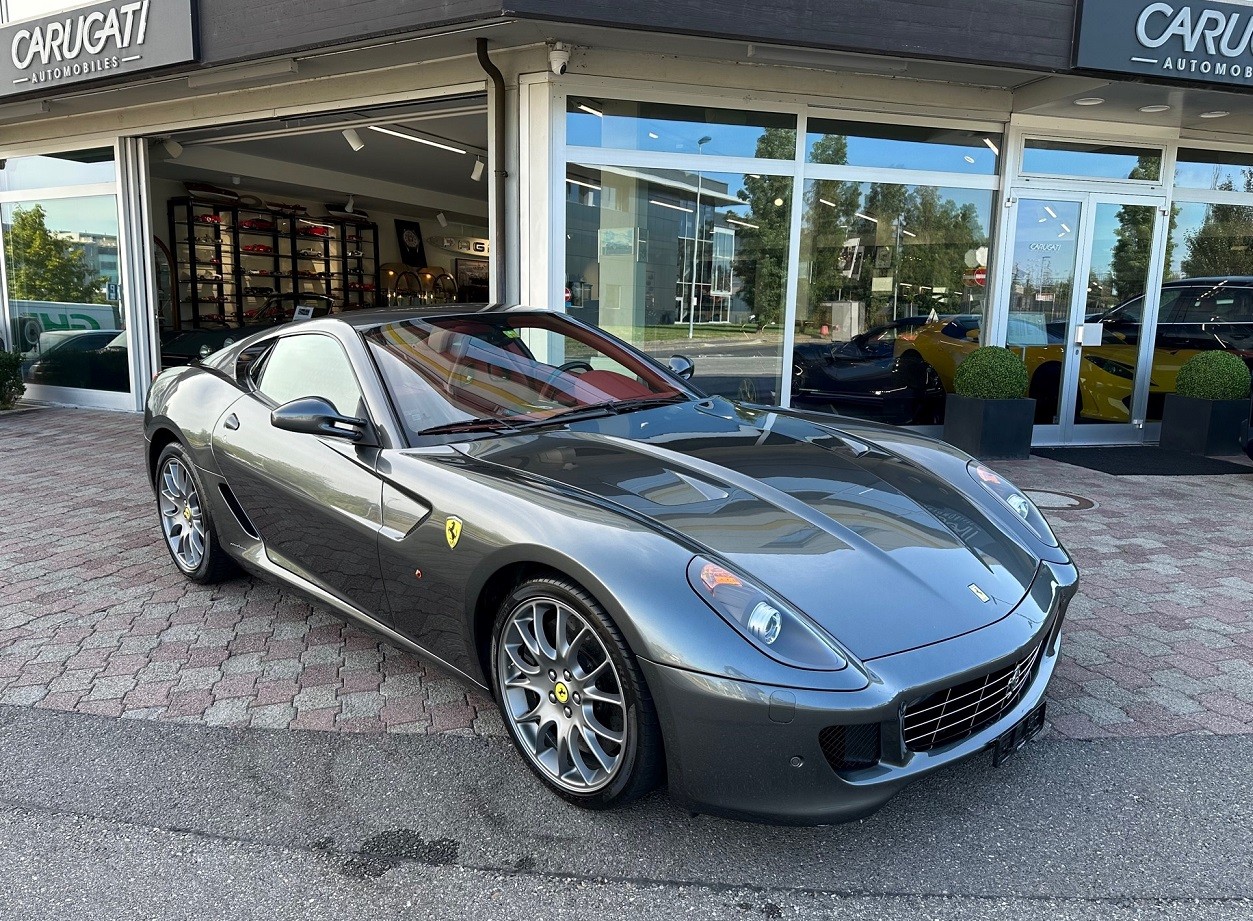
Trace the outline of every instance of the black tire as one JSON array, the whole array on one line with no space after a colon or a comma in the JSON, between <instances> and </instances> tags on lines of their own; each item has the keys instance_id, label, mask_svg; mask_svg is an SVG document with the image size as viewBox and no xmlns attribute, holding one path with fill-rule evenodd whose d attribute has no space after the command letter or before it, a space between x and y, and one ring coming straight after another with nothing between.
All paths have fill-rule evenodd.
<instances>
[{"instance_id":1,"label":"black tire","mask_svg":"<svg viewBox=\"0 0 1253 921\"><path fill-rule=\"evenodd\" d=\"M238 564L223 549L215 527L203 484L189 455L181 444L173 442L160 453L154 473L154 483L162 539L177 568L190 581L201 584L215 584L239 574ZM168 499L164 493L164 477L173 464L179 465L186 475L197 499L197 513L203 528L203 550L194 564L179 555L172 544L166 526L167 514L164 509Z\"/></svg>"},{"instance_id":2,"label":"black tire","mask_svg":"<svg viewBox=\"0 0 1253 921\"><path fill-rule=\"evenodd\" d=\"M521 584L504 599L493 628L490 661L491 682L506 727L523 760L548 788L567 801L582 808L597 810L623 805L653 790L661 782L664 772L664 753L661 733L653 701L634 657L619 631L600 605L578 585L560 578L537 578ZM503 689L501 656L509 626L524 608L552 601L566 606L580 616L591 629L613 667L623 701L624 739L620 749L621 760L602 787L586 792L578 792L561 785L539 764L523 739L510 711L510 704Z\"/></svg>"}]
</instances>

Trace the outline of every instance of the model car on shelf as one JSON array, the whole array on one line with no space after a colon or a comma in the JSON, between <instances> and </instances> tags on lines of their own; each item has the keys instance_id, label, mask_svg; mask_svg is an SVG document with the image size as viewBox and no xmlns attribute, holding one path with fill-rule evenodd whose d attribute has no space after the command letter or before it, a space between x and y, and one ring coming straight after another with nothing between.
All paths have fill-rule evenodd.
<instances>
[{"instance_id":1,"label":"model car on shelf","mask_svg":"<svg viewBox=\"0 0 1253 921\"><path fill-rule=\"evenodd\" d=\"M546 310L459 307L349 312L260 331L190 367L164 371L150 389L145 418L148 470L157 498L154 520L180 573L199 583L227 578L236 566L294 588L493 695L519 754L544 786L577 805L594 808L622 805L666 780L673 797L692 810L789 823L825 823L867 816L915 778L981 752L1000 762L1041 729L1045 691L1056 664L1062 621L1078 581L1075 567L1030 499L1002 477L948 445L893 427L706 396L689 383L695 365L676 355L666 367L597 328Z\"/></svg>"}]
</instances>

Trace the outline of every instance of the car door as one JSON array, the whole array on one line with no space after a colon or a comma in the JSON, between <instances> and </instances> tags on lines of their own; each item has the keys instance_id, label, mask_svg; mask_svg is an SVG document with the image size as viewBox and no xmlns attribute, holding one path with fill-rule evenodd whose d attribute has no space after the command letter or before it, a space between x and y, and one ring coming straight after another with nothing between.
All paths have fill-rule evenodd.
<instances>
[{"instance_id":1,"label":"car door","mask_svg":"<svg viewBox=\"0 0 1253 921\"><path fill-rule=\"evenodd\" d=\"M269 559L389 624L379 568L378 545L380 531L382 483L376 471L381 448L356 444L345 439L280 430L271 424L270 411L291 400L314 396L326 399L343 415L369 419L359 378L342 344L331 334L311 332L279 337L264 355L257 358L247 377L252 391L239 399L217 423L214 432L214 454L236 498L262 538Z\"/></svg>"}]
</instances>

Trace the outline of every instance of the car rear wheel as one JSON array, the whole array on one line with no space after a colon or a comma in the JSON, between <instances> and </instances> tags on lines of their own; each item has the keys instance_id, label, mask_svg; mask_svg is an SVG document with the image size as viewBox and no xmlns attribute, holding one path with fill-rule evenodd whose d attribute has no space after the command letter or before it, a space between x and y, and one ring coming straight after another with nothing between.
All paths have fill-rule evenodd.
<instances>
[{"instance_id":1,"label":"car rear wheel","mask_svg":"<svg viewBox=\"0 0 1253 921\"><path fill-rule=\"evenodd\" d=\"M181 445L174 442L165 448L158 459L156 481L157 502L163 537L173 560L185 577L194 582L205 584L218 582L234 574L237 568L234 562L223 550L213 525L210 511L203 499L204 492L193 463Z\"/></svg>"},{"instance_id":2,"label":"car rear wheel","mask_svg":"<svg viewBox=\"0 0 1253 921\"><path fill-rule=\"evenodd\" d=\"M655 711L641 673L619 632L600 607L584 590L563 580L543 578L523 583L506 598L496 621L492 646L493 682L505 725L528 765L548 787L575 805L597 809L623 804L655 788L662 774L662 744Z\"/></svg>"}]
</instances>

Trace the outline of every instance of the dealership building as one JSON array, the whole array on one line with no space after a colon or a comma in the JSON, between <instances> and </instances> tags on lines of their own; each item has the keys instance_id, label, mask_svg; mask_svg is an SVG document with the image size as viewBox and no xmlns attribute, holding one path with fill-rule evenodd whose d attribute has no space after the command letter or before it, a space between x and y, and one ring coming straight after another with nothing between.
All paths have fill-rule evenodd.
<instances>
[{"instance_id":1,"label":"dealership building","mask_svg":"<svg viewBox=\"0 0 1253 921\"><path fill-rule=\"evenodd\" d=\"M272 321L383 304L499 301L557 308L604 327L656 356L689 355L704 389L754 401L832 410L925 428L940 422L954 367L979 344L1007 345L1026 359L1037 404L1037 444L1155 442L1163 397L1195 348L1229 347L1253 326L1253 297L1224 281L1253 271L1253 5L1219 0L922 0L688 4L471 0L456 4L363 0L121 0L81 5L55 0L2 0L0 35L0 225L4 347L22 354L28 400L136 411L156 373ZM1181 345L1163 330L1202 330Z\"/></svg>"}]
</instances>

